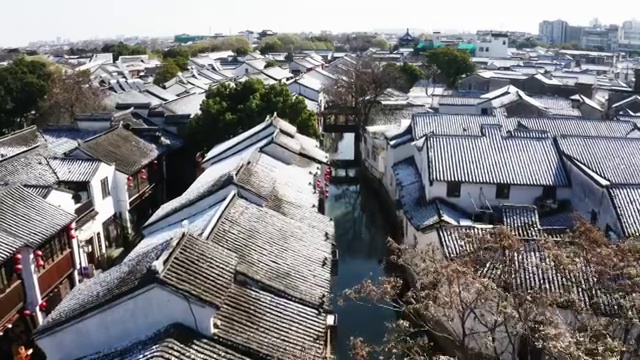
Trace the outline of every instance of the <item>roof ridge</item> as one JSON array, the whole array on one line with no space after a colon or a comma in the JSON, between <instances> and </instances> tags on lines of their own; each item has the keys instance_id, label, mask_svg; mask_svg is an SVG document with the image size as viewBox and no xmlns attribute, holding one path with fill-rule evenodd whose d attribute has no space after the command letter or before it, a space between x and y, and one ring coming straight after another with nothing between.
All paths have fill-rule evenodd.
<instances>
[{"instance_id":1,"label":"roof ridge","mask_svg":"<svg viewBox=\"0 0 640 360\"><path fill-rule=\"evenodd\" d=\"M2 141L18 135L20 135L34 129L34 128L37 129L36 125L32 125L23 129L17 130L5 135L1 136L0 137L0 141Z\"/></svg>"}]
</instances>

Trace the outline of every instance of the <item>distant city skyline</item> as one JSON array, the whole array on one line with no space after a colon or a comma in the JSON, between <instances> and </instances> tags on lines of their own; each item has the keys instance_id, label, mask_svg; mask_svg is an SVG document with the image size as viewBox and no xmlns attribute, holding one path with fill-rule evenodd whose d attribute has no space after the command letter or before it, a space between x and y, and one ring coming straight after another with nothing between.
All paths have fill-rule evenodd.
<instances>
[{"instance_id":1,"label":"distant city skyline","mask_svg":"<svg viewBox=\"0 0 640 360\"><path fill-rule=\"evenodd\" d=\"M389 11L389 4L378 7L361 0L344 1L326 0L321 3L309 3L279 4L255 0L245 0L241 5L231 2L214 2L202 0L186 0L177 3L169 0L140 0L136 1L114 0L98 8L87 6L86 2L78 0L66 0L62 3L40 0L4 3L0 18L0 47L24 46L33 41L51 41L57 38L79 40L94 38L114 38L118 34L158 37L169 36L182 33L200 34L217 33L235 33L247 29L255 30L270 29L279 32L303 32L327 30L334 32L369 31L378 28L421 28L428 32L455 29L472 32L478 29L508 30L537 33L539 21L561 19L573 25L587 25L595 16L604 24L619 24L630 18L622 9L628 8L628 1L610 0L607 7L595 9L591 7L577 7L571 3L548 0L540 0L533 6L516 7L510 0L496 0L489 4L467 0L458 1L453 7L449 2L426 3L416 0L407 0L393 4L399 7L398 11Z\"/></svg>"}]
</instances>

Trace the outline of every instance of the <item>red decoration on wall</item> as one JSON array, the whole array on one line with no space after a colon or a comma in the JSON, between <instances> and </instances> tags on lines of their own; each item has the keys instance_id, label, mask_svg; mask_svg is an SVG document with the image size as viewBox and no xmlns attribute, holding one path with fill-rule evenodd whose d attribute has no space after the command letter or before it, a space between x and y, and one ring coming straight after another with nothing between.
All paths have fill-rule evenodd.
<instances>
[{"instance_id":1,"label":"red decoration on wall","mask_svg":"<svg viewBox=\"0 0 640 360\"><path fill-rule=\"evenodd\" d=\"M37 250L34 251L34 256L38 258L42 257L43 253L41 252L43 251Z\"/></svg>"}]
</instances>

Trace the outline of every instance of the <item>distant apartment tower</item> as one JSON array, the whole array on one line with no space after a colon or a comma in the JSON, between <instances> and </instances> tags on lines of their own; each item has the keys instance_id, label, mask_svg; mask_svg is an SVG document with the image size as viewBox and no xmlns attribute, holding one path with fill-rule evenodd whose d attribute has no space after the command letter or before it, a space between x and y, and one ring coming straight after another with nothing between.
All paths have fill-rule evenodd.
<instances>
[{"instance_id":1,"label":"distant apartment tower","mask_svg":"<svg viewBox=\"0 0 640 360\"><path fill-rule=\"evenodd\" d=\"M619 30L619 46L621 50L632 51L636 51L640 49L640 22L634 19L632 20L624 21L622 25Z\"/></svg>"},{"instance_id":2,"label":"distant apartment tower","mask_svg":"<svg viewBox=\"0 0 640 360\"><path fill-rule=\"evenodd\" d=\"M614 24L613 25L605 26L598 25L590 27L584 28L583 27L580 44L583 49L596 49L606 51L614 51L618 50L619 36L619 26Z\"/></svg>"},{"instance_id":3,"label":"distant apartment tower","mask_svg":"<svg viewBox=\"0 0 640 360\"><path fill-rule=\"evenodd\" d=\"M559 20L550 21L546 20L541 22L539 25L539 34L543 42L550 45L556 45L561 44L567 42L567 34L569 25L566 21L557 19Z\"/></svg>"}]
</instances>

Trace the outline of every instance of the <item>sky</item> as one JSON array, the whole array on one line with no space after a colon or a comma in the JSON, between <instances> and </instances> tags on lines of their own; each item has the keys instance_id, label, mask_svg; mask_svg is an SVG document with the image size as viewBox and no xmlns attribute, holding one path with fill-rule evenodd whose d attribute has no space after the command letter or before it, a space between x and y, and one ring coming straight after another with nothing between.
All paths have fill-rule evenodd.
<instances>
[{"instance_id":1,"label":"sky","mask_svg":"<svg viewBox=\"0 0 640 360\"><path fill-rule=\"evenodd\" d=\"M595 1L599 6L576 6L576 2L552 0L523 1L495 0L488 2L472 0L427 1L423 0L384 1L344 0L302 1L230 0L113 0L108 1L86 0L2 0L0 7L0 46L25 46L28 42L40 40L54 40L58 37L75 40L110 37L118 35L169 36L182 33L203 34L236 32L248 29L255 30L270 29L277 32L295 32L329 30L334 32L353 31L367 31L390 28L413 28L434 31L460 30L473 31L480 29L524 31L537 33L538 23L543 20L563 19L574 25L587 25L592 18L598 17L602 24L619 23L628 19L629 9L634 0L608 0L605 7Z\"/></svg>"}]
</instances>

